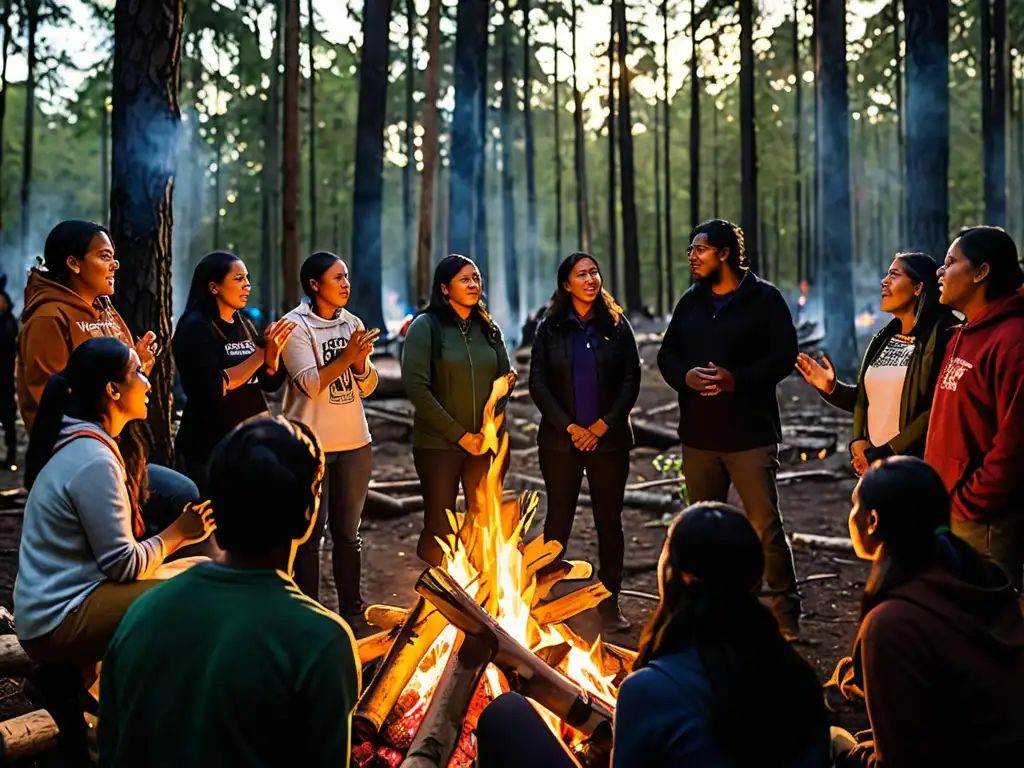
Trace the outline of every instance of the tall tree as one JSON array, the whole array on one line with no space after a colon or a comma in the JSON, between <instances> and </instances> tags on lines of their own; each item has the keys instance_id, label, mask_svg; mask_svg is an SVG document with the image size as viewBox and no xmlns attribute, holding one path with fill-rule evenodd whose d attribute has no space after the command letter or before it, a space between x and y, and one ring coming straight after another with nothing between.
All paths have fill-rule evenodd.
<instances>
[{"instance_id":1,"label":"tall tree","mask_svg":"<svg viewBox=\"0 0 1024 768\"><path fill-rule=\"evenodd\" d=\"M4 131L8 88L7 81L7 70L10 53L11 31L11 13L13 0L3 0L2 12L0 10L0 29L3 35L2 48L0 48L0 168L2 170L5 152ZM0 172L0 232L4 228L3 220L4 199L3 190L3 174Z\"/></svg>"},{"instance_id":2,"label":"tall tree","mask_svg":"<svg viewBox=\"0 0 1024 768\"><path fill-rule=\"evenodd\" d=\"M652 123L653 127L652 138L654 153L653 169L654 173L654 200L655 246L656 286L657 295L655 305L655 311L659 317L665 315L665 267L662 237L663 235L661 209L661 175L659 109L661 100L656 97L653 110Z\"/></svg>"},{"instance_id":3,"label":"tall tree","mask_svg":"<svg viewBox=\"0 0 1024 768\"><path fill-rule=\"evenodd\" d=\"M40 6L40 0L23 0L26 15L28 42L27 47L27 71L25 85L24 135L22 149L22 161L20 223L21 254L22 264L27 263L29 253L31 190L34 140L34 126L37 66L37 36Z\"/></svg>"},{"instance_id":4,"label":"tall tree","mask_svg":"<svg viewBox=\"0 0 1024 768\"><path fill-rule=\"evenodd\" d=\"M317 202L319 182L317 168L317 127L316 106L317 102L316 89L317 79L314 52L316 29L314 0L307 0L307 43L309 63L309 73L307 97L307 126L309 161L308 184L309 230L309 250L313 251L319 249L318 232ZM410 51L412 43L410 39L409 44Z\"/></svg>"},{"instance_id":5,"label":"tall tree","mask_svg":"<svg viewBox=\"0 0 1024 768\"><path fill-rule=\"evenodd\" d=\"M753 51L754 0L739 0L740 18L740 124L742 227L744 231L746 255L753 270L757 272L759 255L758 193L755 100L755 63Z\"/></svg>"},{"instance_id":6,"label":"tall tree","mask_svg":"<svg viewBox=\"0 0 1024 768\"><path fill-rule=\"evenodd\" d=\"M826 346L838 370L846 374L856 371L857 355L854 329L853 274L852 270L849 124L850 120L847 86L846 45L846 11L843 3L826 3L819 4L817 69L815 81L821 119L818 147L822 181L821 198L822 211L828 211L828 225L819 231L823 267Z\"/></svg>"},{"instance_id":7,"label":"tall tree","mask_svg":"<svg viewBox=\"0 0 1024 768\"><path fill-rule=\"evenodd\" d=\"M382 225L384 136L388 78L389 32L391 0L376 0L366 5L363 17L363 41L359 79L358 118L356 140L355 174L353 188L354 201L352 247L353 276L359 287L356 304L357 313L369 327L385 328L382 301Z\"/></svg>"},{"instance_id":8,"label":"tall tree","mask_svg":"<svg viewBox=\"0 0 1024 768\"><path fill-rule=\"evenodd\" d=\"M118 0L114 15L113 110L112 117L111 231L121 265L118 281L119 305L132 332L139 336L152 330L165 350L171 340L172 198L181 119L179 104L181 44L184 9L182 0ZM172 372L170 355L160 354L151 378L152 392L146 434L151 461L167 464L172 458L171 421Z\"/></svg>"},{"instance_id":9,"label":"tall tree","mask_svg":"<svg viewBox=\"0 0 1024 768\"><path fill-rule=\"evenodd\" d=\"M579 88L577 46L578 0L572 0L571 11L571 29L573 73L574 170L576 185L577 239L577 247L585 251L590 251L588 193L586 175L586 157L583 121L582 95Z\"/></svg>"},{"instance_id":10,"label":"tall tree","mask_svg":"<svg viewBox=\"0 0 1024 768\"><path fill-rule=\"evenodd\" d=\"M619 109L619 145L621 165L621 202L623 221L623 241L625 296L626 305L632 312L640 312L643 307L640 266L637 217L635 195L635 170L631 112L631 72L627 61L629 38L625 0L620 0L616 5L618 17Z\"/></svg>"},{"instance_id":11,"label":"tall tree","mask_svg":"<svg viewBox=\"0 0 1024 768\"><path fill-rule=\"evenodd\" d=\"M450 146L459 150L450 153L449 178L449 251L469 255L473 249L474 199L476 195L476 168L484 163L484 150L478 126L478 111L483 103L480 91L486 85L486 58L489 6L489 0L464 0L458 3L454 69L455 102L450 137Z\"/></svg>"},{"instance_id":12,"label":"tall tree","mask_svg":"<svg viewBox=\"0 0 1024 768\"><path fill-rule=\"evenodd\" d=\"M663 138L664 155L663 162L665 215L664 219L665 239L665 258L667 266L667 293L670 301L675 302L674 272L675 268L672 247L673 232L672 213L670 131L671 100L669 76L669 57L668 0L662 0L661 8L663 29L662 77L664 83L663 116Z\"/></svg>"},{"instance_id":13,"label":"tall tree","mask_svg":"<svg viewBox=\"0 0 1024 768\"><path fill-rule=\"evenodd\" d=\"M300 21L299 0L284 0L284 66L283 89L283 129L282 260L283 300L289 309L298 303L299 245L299 203L300 159L301 145L299 127L299 102L300 82L299 59ZM354 253L353 258L358 258L358 254ZM379 4L373 3L371 8Z\"/></svg>"},{"instance_id":14,"label":"tall tree","mask_svg":"<svg viewBox=\"0 0 1024 768\"><path fill-rule=\"evenodd\" d=\"M902 24L900 20L900 0L892 0L891 11L894 30L893 39L894 47L893 58L896 63L894 70L894 86L898 167L897 172L898 188L899 192L897 214L897 241L901 244L905 242L905 235L907 216L905 188L906 188L905 169L906 169L904 99L904 55L902 43Z\"/></svg>"},{"instance_id":15,"label":"tall tree","mask_svg":"<svg viewBox=\"0 0 1024 768\"><path fill-rule=\"evenodd\" d=\"M284 25L283 0L274 0L274 37L267 69L270 73L264 103L264 123L263 142L264 160L260 175L261 203L262 207L260 292L269 322L277 317L280 309L275 290L275 255L281 243L279 198L281 182L281 138L280 125L281 89L282 81L280 67L283 47Z\"/></svg>"},{"instance_id":16,"label":"tall tree","mask_svg":"<svg viewBox=\"0 0 1024 768\"><path fill-rule=\"evenodd\" d=\"M212 250L221 250L221 227L223 195L222 189L223 169L223 117L220 106L221 98L221 52L222 38L215 27L213 35L213 46L216 57L216 65L213 77L214 98L213 103L214 115L212 121L212 130L214 134L214 194L213 235Z\"/></svg>"},{"instance_id":17,"label":"tall tree","mask_svg":"<svg viewBox=\"0 0 1024 768\"><path fill-rule=\"evenodd\" d=\"M696 0L690 0L690 25L691 55L689 64L690 86L690 133L689 137L690 169L690 227L696 227L700 222L700 84L698 73L699 46L697 36L699 21L697 13Z\"/></svg>"},{"instance_id":18,"label":"tall tree","mask_svg":"<svg viewBox=\"0 0 1024 768\"><path fill-rule=\"evenodd\" d=\"M981 0L981 33L982 123L984 168L985 219L987 223L998 226L1005 226L1006 220L1006 74L1005 70L1006 16L1006 0Z\"/></svg>"},{"instance_id":19,"label":"tall tree","mask_svg":"<svg viewBox=\"0 0 1024 768\"><path fill-rule=\"evenodd\" d=\"M549 2L548 9L548 15L554 25L553 54L554 71L553 76L553 93L554 109L553 113L554 129L555 183L555 200L556 204L555 217L555 256L556 264L562 255L563 221L562 176L563 170L562 161L560 117L562 109L560 92L559 69L560 47L558 42L559 24L559 16L553 16L553 6Z\"/></svg>"},{"instance_id":20,"label":"tall tree","mask_svg":"<svg viewBox=\"0 0 1024 768\"><path fill-rule=\"evenodd\" d=\"M527 294L528 308L532 311L538 296L538 263L539 253L536 180L535 169L535 148L532 109L532 80L530 30L530 17L531 5L530 0L520 0L523 13L523 117L525 145L525 165L527 185L526 250Z\"/></svg>"},{"instance_id":21,"label":"tall tree","mask_svg":"<svg viewBox=\"0 0 1024 768\"><path fill-rule=\"evenodd\" d=\"M413 41L415 36L416 22L415 0L406 0L406 21L407 31L405 71L405 94L406 106L405 119L406 125L405 134L406 162L402 175L403 227L403 255L401 262L402 266L403 288L408 288L410 298L415 298L415 281L412 274L412 236L413 222L412 195L412 176L415 165L414 130L414 77L415 69L413 47Z\"/></svg>"},{"instance_id":22,"label":"tall tree","mask_svg":"<svg viewBox=\"0 0 1024 768\"><path fill-rule=\"evenodd\" d=\"M926 252L939 259L945 253L949 237L948 186L950 135L949 77L948 68L949 46L949 0L903 0L906 23L906 192L908 212L908 245L911 250Z\"/></svg>"},{"instance_id":23,"label":"tall tree","mask_svg":"<svg viewBox=\"0 0 1024 768\"><path fill-rule=\"evenodd\" d=\"M813 160L811 192L812 204L808 210L810 219L809 223L811 248L807 256L807 274L810 281L817 282L821 257L820 244L819 223L821 183L820 140L820 104L816 95L814 99L812 128L813 144ZM817 69L819 53L820 0L810 0L811 4L813 30L812 35L812 60Z\"/></svg>"},{"instance_id":24,"label":"tall tree","mask_svg":"<svg viewBox=\"0 0 1024 768\"><path fill-rule=\"evenodd\" d=\"M487 205L488 200L486 175L488 166L487 151L488 147L489 83L487 54L489 43L489 14L484 21L483 41L480 66L478 70L476 121L477 144L480 148L473 169L474 188L473 199L473 242L472 258L476 261L486 287L489 271Z\"/></svg>"},{"instance_id":25,"label":"tall tree","mask_svg":"<svg viewBox=\"0 0 1024 768\"><path fill-rule=\"evenodd\" d=\"M415 289L413 296L416 301L427 298L430 290L432 237L434 214L435 173L438 151L438 112L437 107L438 89L440 36L439 32L441 0L430 0L428 23L427 46L429 58L426 71L422 121L423 128L421 188L419 218L419 231Z\"/></svg>"},{"instance_id":26,"label":"tall tree","mask_svg":"<svg viewBox=\"0 0 1024 768\"><path fill-rule=\"evenodd\" d=\"M610 17L609 22L608 65L609 70L608 97L608 116L607 129L609 142L608 147L608 197L607 202L609 237L609 269L611 277L612 293L618 297L619 290L618 275L618 257L617 248L618 244L617 225L618 216L616 202L616 107L615 102L616 74L616 42L617 21L616 4L618 0L609 0Z\"/></svg>"},{"instance_id":27,"label":"tall tree","mask_svg":"<svg viewBox=\"0 0 1024 768\"><path fill-rule=\"evenodd\" d=\"M794 195L797 224L796 241L796 261L797 283L802 283L805 275L804 258L803 181L803 170L802 166L803 156L803 107L802 84L801 45L799 28L800 14L800 0L794 0L793 5L792 34L792 63L794 78L794 126L793 130L794 150Z\"/></svg>"},{"instance_id":28,"label":"tall tree","mask_svg":"<svg viewBox=\"0 0 1024 768\"><path fill-rule=\"evenodd\" d=\"M510 54L511 0L503 0L503 19L500 42L501 92L500 114L501 154L502 223L506 293L511 313L517 317L521 309L521 302L516 245L516 227L514 189L514 177L512 165L512 105L514 97Z\"/></svg>"}]
</instances>

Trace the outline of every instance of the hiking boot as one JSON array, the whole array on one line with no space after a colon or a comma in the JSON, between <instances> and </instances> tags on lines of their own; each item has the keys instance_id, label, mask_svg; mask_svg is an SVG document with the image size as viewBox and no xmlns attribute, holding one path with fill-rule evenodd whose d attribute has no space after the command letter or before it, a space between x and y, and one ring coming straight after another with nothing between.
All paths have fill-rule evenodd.
<instances>
[{"instance_id":1,"label":"hiking boot","mask_svg":"<svg viewBox=\"0 0 1024 768\"><path fill-rule=\"evenodd\" d=\"M603 631L609 633L623 632L629 630L632 626L631 622L624 616L619 607L618 600L616 595L612 595L601 602L597 608Z\"/></svg>"}]
</instances>

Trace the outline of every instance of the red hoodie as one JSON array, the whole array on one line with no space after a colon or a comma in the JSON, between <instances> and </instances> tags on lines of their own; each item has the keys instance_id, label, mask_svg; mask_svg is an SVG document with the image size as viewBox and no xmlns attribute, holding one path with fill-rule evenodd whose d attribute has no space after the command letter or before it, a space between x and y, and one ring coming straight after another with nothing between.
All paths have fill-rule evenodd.
<instances>
[{"instance_id":1,"label":"red hoodie","mask_svg":"<svg viewBox=\"0 0 1024 768\"><path fill-rule=\"evenodd\" d=\"M1024 513L1024 294L1023 290L993 304L978 318L957 328L947 348L932 404L924 459L939 473L951 494L953 518L986 521L1005 513Z\"/></svg>"}]
</instances>

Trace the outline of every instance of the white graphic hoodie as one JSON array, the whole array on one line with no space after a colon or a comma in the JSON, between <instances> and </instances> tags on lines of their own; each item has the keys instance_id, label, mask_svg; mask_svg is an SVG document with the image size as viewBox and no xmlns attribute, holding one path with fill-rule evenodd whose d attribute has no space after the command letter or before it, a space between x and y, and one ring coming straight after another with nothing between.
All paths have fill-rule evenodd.
<instances>
[{"instance_id":1,"label":"white graphic hoodie","mask_svg":"<svg viewBox=\"0 0 1024 768\"><path fill-rule=\"evenodd\" d=\"M369 444L371 439L361 400L371 394L377 386L378 374L369 359L363 376L357 376L351 368L320 392L320 368L342 354L354 330L364 325L356 316L341 308L333 319L327 320L313 313L307 298L302 303L285 316L296 323L296 327L286 343L282 356L289 378L284 400L284 414L287 418L302 422L315 431L326 453L353 450Z\"/></svg>"}]
</instances>

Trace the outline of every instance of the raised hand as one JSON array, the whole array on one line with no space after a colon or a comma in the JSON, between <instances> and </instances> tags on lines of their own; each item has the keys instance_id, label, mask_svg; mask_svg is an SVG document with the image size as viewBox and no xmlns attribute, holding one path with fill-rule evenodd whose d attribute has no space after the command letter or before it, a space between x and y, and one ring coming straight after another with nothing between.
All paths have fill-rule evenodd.
<instances>
[{"instance_id":1,"label":"raised hand","mask_svg":"<svg viewBox=\"0 0 1024 768\"><path fill-rule=\"evenodd\" d=\"M144 372L149 373L155 364L157 355L159 350L159 346L156 342L156 335L154 331L149 331L136 342L134 348L139 357Z\"/></svg>"},{"instance_id":2,"label":"raised hand","mask_svg":"<svg viewBox=\"0 0 1024 768\"><path fill-rule=\"evenodd\" d=\"M264 363L268 372L272 374L277 371L284 346L296 326L296 322L282 318L268 325L264 332L265 347L264 352Z\"/></svg>"},{"instance_id":3,"label":"raised hand","mask_svg":"<svg viewBox=\"0 0 1024 768\"><path fill-rule=\"evenodd\" d=\"M176 522L187 545L204 541L217 528L212 516L212 508L209 501L205 501L198 505L188 504Z\"/></svg>"},{"instance_id":4,"label":"raised hand","mask_svg":"<svg viewBox=\"0 0 1024 768\"><path fill-rule=\"evenodd\" d=\"M836 375L835 370L827 355L823 355L821 364L805 353L800 353L795 364L796 369L808 383L825 394L830 394L834 391L836 384Z\"/></svg>"}]
</instances>

